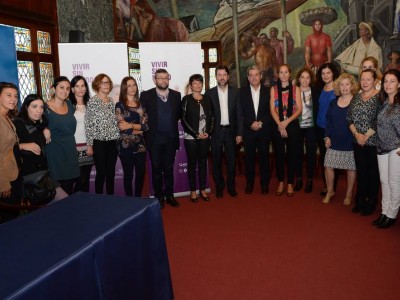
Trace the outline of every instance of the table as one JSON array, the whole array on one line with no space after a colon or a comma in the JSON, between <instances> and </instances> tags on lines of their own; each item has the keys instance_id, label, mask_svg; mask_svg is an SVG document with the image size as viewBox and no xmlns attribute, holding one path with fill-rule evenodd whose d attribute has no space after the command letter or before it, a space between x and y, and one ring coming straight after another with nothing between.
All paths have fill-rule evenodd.
<instances>
[{"instance_id":1,"label":"table","mask_svg":"<svg viewBox=\"0 0 400 300\"><path fill-rule=\"evenodd\" d=\"M157 200L127 197L108 196L85 193L77 193L67 198L0 226L0 299L147 299L173 299L173 292L160 208Z\"/></svg>"}]
</instances>

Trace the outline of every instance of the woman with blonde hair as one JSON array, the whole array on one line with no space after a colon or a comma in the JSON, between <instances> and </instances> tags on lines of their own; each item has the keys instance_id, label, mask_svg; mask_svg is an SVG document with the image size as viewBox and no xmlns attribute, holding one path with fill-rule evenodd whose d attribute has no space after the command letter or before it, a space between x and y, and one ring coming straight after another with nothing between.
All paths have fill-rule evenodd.
<instances>
[{"instance_id":1,"label":"woman with blonde hair","mask_svg":"<svg viewBox=\"0 0 400 300\"><path fill-rule=\"evenodd\" d=\"M325 170L325 174L327 185L327 193L325 197L322 201L324 203L329 203L334 194L334 187L335 169L342 169L347 170L347 189L344 201L344 205L350 205L352 200L352 193L356 176L356 169L354 157L352 134L347 124L346 119L351 100L358 90L358 85L353 76L347 73L342 73L334 83L334 91L337 98L330 103L326 116L325 139L326 152L324 164Z\"/></svg>"},{"instance_id":2,"label":"woman with blonde hair","mask_svg":"<svg viewBox=\"0 0 400 300\"><path fill-rule=\"evenodd\" d=\"M375 87L378 90L380 90L381 86L381 82L382 76L381 70L380 70L378 61L375 57L371 56L368 56L363 59L360 66L360 72L359 77L361 77L361 73L362 71L367 69L371 69L376 72L377 76L377 83Z\"/></svg>"}]
</instances>

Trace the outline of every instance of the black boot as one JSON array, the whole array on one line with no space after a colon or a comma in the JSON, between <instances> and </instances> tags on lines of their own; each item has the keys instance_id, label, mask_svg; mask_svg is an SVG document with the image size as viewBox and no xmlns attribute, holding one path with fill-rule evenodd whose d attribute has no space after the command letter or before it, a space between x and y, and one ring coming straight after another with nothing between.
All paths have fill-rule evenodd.
<instances>
[{"instance_id":1,"label":"black boot","mask_svg":"<svg viewBox=\"0 0 400 300\"><path fill-rule=\"evenodd\" d=\"M310 178L307 182L305 189L305 193L311 193L313 189L313 182Z\"/></svg>"},{"instance_id":2,"label":"black boot","mask_svg":"<svg viewBox=\"0 0 400 300\"><path fill-rule=\"evenodd\" d=\"M300 191L302 189L303 183L302 179L301 178L297 178L294 188L294 191Z\"/></svg>"},{"instance_id":3,"label":"black boot","mask_svg":"<svg viewBox=\"0 0 400 300\"><path fill-rule=\"evenodd\" d=\"M378 218L371 222L373 223L370 224L377 226L379 225L387 218L386 215L382 214L381 214Z\"/></svg>"}]
</instances>

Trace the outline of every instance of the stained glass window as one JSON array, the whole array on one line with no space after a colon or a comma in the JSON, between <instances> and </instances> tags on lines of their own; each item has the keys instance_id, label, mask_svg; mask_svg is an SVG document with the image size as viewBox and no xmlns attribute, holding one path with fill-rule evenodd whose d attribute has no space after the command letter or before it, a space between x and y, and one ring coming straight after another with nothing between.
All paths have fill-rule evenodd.
<instances>
[{"instance_id":1,"label":"stained glass window","mask_svg":"<svg viewBox=\"0 0 400 300\"><path fill-rule=\"evenodd\" d=\"M140 64L140 60L139 49L130 47L128 47L129 59L129 63L136 64Z\"/></svg>"},{"instance_id":2,"label":"stained glass window","mask_svg":"<svg viewBox=\"0 0 400 300\"><path fill-rule=\"evenodd\" d=\"M54 80L53 67L52 63L42 62L39 63L39 64L41 83L41 90L43 98L46 102L48 100L52 97L51 96L49 92Z\"/></svg>"},{"instance_id":3,"label":"stained glass window","mask_svg":"<svg viewBox=\"0 0 400 300\"><path fill-rule=\"evenodd\" d=\"M37 92L34 74L33 62L31 61L17 61L18 74L20 91L20 96L21 100L25 99L26 96L32 93L36 93Z\"/></svg>"},{"instance_id":4,"label":"stained glass window","mask_svg":"<svg viewBox=\"0 0 400 300\"><path fill-rule=\"evenodd\" d=\"M50 54L51 54L52 51L51 50L50 33L49 32L37 31L38 50L39 53Z\"/></svg>"},{"instance_id":5,"label":"stained glass window","mask_svg":"<svg viewBox=\"0 0 400 300\"><path fill-rule=\"evenodd\" d=\"M203 64L204 62L204 49L201 49L201 60Z\"/></svg>"},{"instance_id":6,"label":"stained glass window","mask_svg":"<svg viewBox=\"0 0 400 300\"><path fill-rule=\"evenodd\" d=\"M210 48L209 51L209 62L212 63L217 62L218 60L217 52L217 48Z\"/></svg>"},{"instance_id":7,"label":"stained glass window","mask_svg":"<svg viewBox=\"0 0 400 300\"><path fill-rule=\"evenodd\" d=\"M14 31L16 50L19 51L30 52L32 51L30 30L25 28L18 27L14 27Z\"/></svg>"},{"instance_id":8,"label":"stained glass window","mask_svg":"<svg viewBox=\"0 0 400 300\"><path fill-rule=\"evenodd\" d=\"M215 72L216 68L210 68L209 71L209 88L215 87L217 85L217 81L216 79Z\"/></svg>"},{"instance_id":9,"label":"stained glass window","mask_svg":"<svg viewBox=\"0 0 400 300\"><path fill-rule=\"evenodd\" d=\"M136 79L138 87L139 93L141 93L142 89L141 76L140 69L131 69L129 70L130 76L131 76Z\"/></svg>"}]
</instances>

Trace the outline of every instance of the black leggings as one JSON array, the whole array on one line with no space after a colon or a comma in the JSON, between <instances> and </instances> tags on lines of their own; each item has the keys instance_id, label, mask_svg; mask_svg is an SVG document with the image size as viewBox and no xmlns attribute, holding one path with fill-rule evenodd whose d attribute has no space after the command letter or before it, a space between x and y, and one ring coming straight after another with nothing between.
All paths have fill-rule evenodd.
<instances>
[{"instance_id":1,"label":"black leggings","mask_svg":"<svg viewBox=\"0 0 400 300\"><path fill-rule=\"evenodd\" d=\"M116 140L105 141L93 140L93 153L96 170L95 187L95 192L98 194L104 194L104 181L106 184L106 190L107 194L112 195L114 194L114 186L115 170L115 166L117 158L117 153Z\"/></svg>"}]
</instances>

